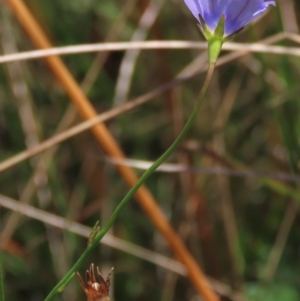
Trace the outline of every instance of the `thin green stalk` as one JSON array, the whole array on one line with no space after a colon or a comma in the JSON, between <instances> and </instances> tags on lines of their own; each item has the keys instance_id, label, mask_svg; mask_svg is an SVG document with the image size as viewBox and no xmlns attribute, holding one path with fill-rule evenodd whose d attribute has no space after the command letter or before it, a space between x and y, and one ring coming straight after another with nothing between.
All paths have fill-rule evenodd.
<instances>
[{"instance_id":1,"label":"thin green stalk","mask_svg":"<svg viewBox=\"0 0 300 301\"><path fill-rule=\"evenodd\" d=\"M2 253L0 250L0 301L5 301L4 292L3 277L2 262Z\"/></svg>"},{"instance_id":2,"label":"thin green stalk","mask_svg":"<svg viewBox=\"0 0 300 301\"><path fill-rule=\"evenodd\" d=\"M78 271L83 263L89 255L92 250L96 247L103 237L108 231L122 210L132 198L136 192L144 183L151 174L169 157L180 144L188 132L192 125L198 113L211 80L214 71L215 63L211 62L209 65L209 67L205 81L201 90L195 106L192 113L189 118L187 122L181 132L178 136L173 143L161 157L150 166L136 183L129 191L127 194L116 208L106 225L99 232L90 243L86 249L74 265L69 271L61 280L52 290L46 298L45 301L50 301L57 293L62 291L73 277L76 271Z\"/></svg>"}]
</instances>

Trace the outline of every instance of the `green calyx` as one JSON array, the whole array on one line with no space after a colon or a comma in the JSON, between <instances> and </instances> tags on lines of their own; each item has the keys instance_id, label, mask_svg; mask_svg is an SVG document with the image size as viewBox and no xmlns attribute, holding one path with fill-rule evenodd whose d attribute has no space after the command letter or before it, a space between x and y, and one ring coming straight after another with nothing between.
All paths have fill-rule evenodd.
<instances>
[{"instance_id":1,"label":"green calyx","mask_svg":"<svg viewBox=\"0 0 300 301\"><path fill-rule=\"evenodd\" d=\"M217 39L213 38L213 39L208 40L208 50L209 62L211 63L215 63L217 60L219 56L222 46L224 42L222 39Z\"/></svg>"},{"instance_id":2,"label":"green calyx","mask_svg":"<svg viewBox=\"0 0 300 301\"><path fill-rule=\"evenodd\" d=\"M214 63L216 62L221 50L223 43L225 42L224 33L225 16L223 15L222 15L216 28L214 32L211 32L211 31L206 25L202 17L200 15L200 22L203 34L208 42L208 49L209 61L210 63Z\"/></svg>"}]
</instances>

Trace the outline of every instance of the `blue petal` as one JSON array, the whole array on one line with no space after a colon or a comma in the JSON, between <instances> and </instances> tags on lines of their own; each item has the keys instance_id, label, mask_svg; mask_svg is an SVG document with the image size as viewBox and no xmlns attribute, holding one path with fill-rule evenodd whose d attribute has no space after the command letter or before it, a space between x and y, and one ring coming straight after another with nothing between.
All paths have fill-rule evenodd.
<instances>
[{"instance_id":1,"label":"blue petal","mask_svg":"<svg viewBox=\"0 0 300 301\"><path fill-rule=\"evenodd\" d=\"M236 0L232 0L230 4L227 8L226 12L224 12L226 18L225 25L225 36L232 34L251 22L258 17L263 14L269 5L275 5L275 1L267 1L267 2L260 0L250 0L246 1Z\"/></svg>"},{"instance_id":2,"label":"blue petal","mask_svg":"<svg viewBox=\"0 0 300 301\"><path fill-rule=\"evenodd\" d=\"M200 2L202 7L202 17L210 30L214 31L215 29L218 24L222 14L224 14L226 19L225 11L226 11L232 0L194 0Z\"/></svg>"},{"instance_id":3,"label":"blue petal","mask_svg":"<svg viewBox=\"0 0 300 301\"><path fill-rule=\"evenodd\" d=\"M231 0L184 0L187 6L198 21L199 21L199 15L201 15L209 29L213 31L216 27L219 21L222 14L228 5L230 4Z\"/></svg>"},{"instance_id":4,"label":"blue petal","mask_svg":"<svg viewBox=\"0 0 300 301\"><path fill-rule=\"evenodd\" d=\"M199 16L200 14L207 26L212 32L215 30L218 23L222 15L226 16L225 17L225 36L230 35L237 31L263 14L269 5L275 5L275 1L269 0L268 1L262 0L184 0L186 4L199 23Z\"/></svg>"}]
</instances>

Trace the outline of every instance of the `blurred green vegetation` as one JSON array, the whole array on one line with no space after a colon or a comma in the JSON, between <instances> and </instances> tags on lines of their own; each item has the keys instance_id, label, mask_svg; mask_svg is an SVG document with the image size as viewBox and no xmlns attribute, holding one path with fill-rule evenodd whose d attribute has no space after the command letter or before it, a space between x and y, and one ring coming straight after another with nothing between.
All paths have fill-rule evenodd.
<instances>
[{"instance_id":1,"label":"blurred green vegetation","mask_svg":"<svg viewBox=\"0 0 300 301\"><path fill-rule=\"evenodd\" d=\"M299 191L300 146L299 57L266 53L248 55L230 61L216 70L212 84L198 119L186 140L169 161L193 167L193 171L174 173L157 172L147 181L147 185L170 221L208 276L228 285L234 291L241 292L248 301L295 301L300 299L300 234L298 201L280 191L279 183L291 191ZM31 177L41 156L21 163L0 174L0 193L16 200L24 199L32 205L45 211L91 226L99 219L102 226L128 189L90 132L85 132L62 143L48 164L42 164L33 181ZM2 255L6 300L42 300L68 270L86 247L86 238L53 227L24 215L12 226L12 211L0 207L0 232L12 229ZM54 135L58 125L71 106L67 96L42 60L16 62L20 73L12 75L9 68L13 63L0 65L0 157L1 161ZM55 46L102 42L106 40L111 32L110 41L130 41L149 0L108 1L98 0L73 1L55 0L50 1L27 0L28 5ZM132 111L106 123L128 158L149 161L154 160L169 146L189 115L204 78L201 74ZM132 255L101 245L80 272L84 273L92 261L100 268L105 278L111 266L115 267L111 295L112 300L173 300L201 300L188 279ZM204 56L199 68L206 65L205 51L194 50L154 50L141 52L135 65L128 100L148 92L166 82L170 81L199 55ZM168 246L137 203L132 201L113 226L111 234L157 253L172 257ZM203 40L196 24L181 0L167 0L147 34L147 40ZM237 42L256 42L281 32L289 30L299 34L299 3L287 0L290 6L283 4L271 9L263 18L234 37ZM86 94L99 112L108 110L114 106L115 90L124 51L109 53ZM1 14L1 49L5 54L5 34L17 53L35 48L9 9L5 7ZM63 60L78 82L82 82L90 68L95 65L96 53L64 56ZM78 281L74 279L63 293L54 300L86 300ZM14 93L13 87L18 84L28 89L22 95ZM255 174L234 176L229 173L233 171L250 170ZM296 42L285 39L276 43L288 47L297 46ZM225 173L213 173L215 167L226 168ZM221 300L239 300L232 293ZM279 173L289 176L283 180L274 179ZM208 168L207 172L194 172L198 168ZM82 121L76 116L72 124Z\"/></svg>"}]
</instances>

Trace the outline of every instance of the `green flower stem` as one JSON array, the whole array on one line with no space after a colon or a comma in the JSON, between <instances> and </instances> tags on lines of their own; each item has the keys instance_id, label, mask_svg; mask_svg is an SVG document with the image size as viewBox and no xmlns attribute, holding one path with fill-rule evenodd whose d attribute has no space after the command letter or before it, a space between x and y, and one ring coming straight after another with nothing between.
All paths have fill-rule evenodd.
<instances>
[{"instance_id":1,"label":"green flower stem","mask_svg":"<svg viewBox=\"0 0 300 301\"><path fill-rule=\"evenodd\" d=\"M122 210L132 198L136 192L144 183L151 174L169 157L180 144L184 138L191 127L198 113L211 80L214 71L215 63L210 63L206 78L193 111L186 124L181 132L178 136L173 143L161 157L150 166L136 183L129 191L127 194L116 208L106 225L97 233L94 237L86 249L74 265L69 271L53 289L46 298L45 301L50 301L57 293L62 291L73 277L76 271L78 271L84 262L91 252L98 244L111 227Z\"/></svg>"},{"instance_id":2,"label":"green flower stem","mask_svg":"<svg viewBox=\"0 0 300 301\"><path fill-rule=\"evenodd\" d=\"M4 291L3 278L2 262L2 254L0 250L0 301L5 301Z\"/></svg>"}]
</instances>

